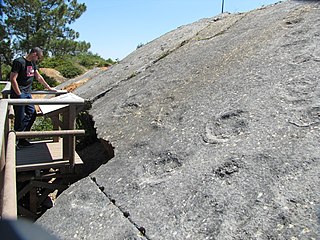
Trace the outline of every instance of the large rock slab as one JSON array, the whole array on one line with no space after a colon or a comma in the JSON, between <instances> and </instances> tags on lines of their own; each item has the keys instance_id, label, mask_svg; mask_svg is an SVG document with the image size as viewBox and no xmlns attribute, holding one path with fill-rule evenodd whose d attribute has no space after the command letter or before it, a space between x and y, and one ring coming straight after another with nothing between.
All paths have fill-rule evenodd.
<instances>
[{"instance_id":1,"label":"large rock slab","mask_svg":"<svg viewBox=\"0 0 320 240\"><path fill-rule=\"evenodd\" d=\"M48 217L44 216L42 220L37 223L47 230L47 232L56 236L60 239L136 239L144 240L145 239L141 233L127 218L127 215L120 212L103 192L103 188L99 187L95 181L95 179L87 177L72 185L63 195L58 198L56 203L58 207L54 208L52 215L50 214ZM59 232L55 230L59 228Z\"/></svg>"},{"instance_id":2,"label":"large rock slab","mask_svg":"<svg viewBox=\"0 0 320 240\"><path fill-rule=\"evenodd\" d=\"M81 206L73 214L63 213L62 209L71 204L73 198L62 201L40 218L37 222L66 239L82 239L76 233L77 228L64 228L71 223L83 226L82 221L87 217L99 218L99 208L103 217L108 218L117 211L125 215L123 224L131 223L130 237L116 236L114 232L125 234L128 230L118 231L114 226L118 224L118 218L103 228L91 229L89 223L85 228L90 239L137 239L143 235L147 239L319 239L320 203L319 155L320 97L319 73L320 59L320 5L318 1L288 1L241 14L225 14L181 27L141 47L115 66L94 78L78 89L76 93L92 102L91 114L99 137L111 143L115 148L115 157L94 172L90 176L101 189L106 197L94 200L97 205L95 210L82 213ZM86 190L85 181L92 181L88 178L64 192L60 198L64 198L72 191L78 191L89 199L94 193ZM110 202L114 205L109 210L101 206ZM52 220L53 215L61 215L62 219ZM136 230L140 231L141 235L135 235Z\"/></svg>"}]
</instances>

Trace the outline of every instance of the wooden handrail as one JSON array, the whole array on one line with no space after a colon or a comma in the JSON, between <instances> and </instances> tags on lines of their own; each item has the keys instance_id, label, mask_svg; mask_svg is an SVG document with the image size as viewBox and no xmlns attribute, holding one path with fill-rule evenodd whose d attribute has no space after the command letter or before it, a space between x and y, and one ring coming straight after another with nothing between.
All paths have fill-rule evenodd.
<instances>
[{"instance_id":1,"label":"wooden handrail","mask_svg":"<svg viewBox=\"0 0 320 240\"><path fill-rule=\"evenodd\" d=\"M59 95L68 93L68 91L66 90L59 90L55 91L45 90L38 90L34 91L31 91L31 94L37 94L52 95Z\"/></svg>"},{"instance_id":2,"label":"wooden handrail","mask_svg":"<svg viewBox=\"0 0 320 240\"><path fill-rule=\"evenodd\" d=\"M18 139L21 138L26 138L43 137L52 137L57 136L61 137L68 136L76 136L83 135L85 134L85 130L60 130L56 131L40 131L42 132L32 131L16 132L16 135Z\"/></svg>"},{"instance_id":3,"label":"wooden handrail","mask_svg":"<svg viewBox=\"0 0 320 240\"><path fill-rule=\"evenodd\" d=\"M68 91L66 90L59 90L55 91L45 90L37 90L29 92L33 95L41 94L42 95L59 95L68 93ZM2 89L1 93L6 96L8 96L10 94L11 90L10 91L11 86L12 85L8 84Z\"/></svg>"},{"instance_id":4,"label":"wooden handrail","mask_svg":"<svg viewBox=\"0 0 320 240\"><path fill-rule=\"evenodd\" d=\"M76 105L81 105L85 103L85 101L86 100L78 98L80 99L71 99L73 100L67 99L5 99L1 101L7 101L8 103L8 105L42 105L61 105L65 104Z\"/></svg>"},{"instance_id":5,"label":"wooden handrail","mask_svg":"<svg viewBox=\"0 0 320 240\"><path fill-rule=\"evenodd\" d=\"M17 219L17 206L16 183L16 163L15 159L16 149L15 145L16 139L15 133L11 131L8 135L7 156L6 165L4 171L4 176L3 197L1 204L2 204L1 209L2 210L1 215L3 219Z\"/></svg>"},{"instance_id":6,"label":"wooden handrail","mask_svg":"<svg viewBox=\"0 0 320 240\"><path fill-rule=\"evenodd\" d=\"M1 159L0 166L0 208L1 218L6 218L17 219L17 213L16 182L16 139L22 138L63 137L62 151L63 155L63 163L69 162L69 166L72 168L75 164L75 136L84 135L86 130L78 130L74 129L76 114L79 109L79 106L84 105L85 100L73 94L72 94L51 99L0 99L0 155ZM62 110L57 111L57 114L62 114L63 119L62 130L44 131L29 131L19 132L9 131L10 125L9 119L14 117L13 108L14 105L28 105L26 104L37 105L58 105L63 107ZM51 94L60 95L66 93L66 91L38 91L35 93L44 94ZM5 89L6 93L8 93L8 89ZM8 95L3 95L4 97L8 97ZM6 87L10 86L10 82ZM67 109L63 106L68 106Z\"/></svg>"},{"instance_id":7,"label":"wooden handrail","mask_svg":"<svg viewBox=\"0 0 320 240\"><path fill-rule=\"evenodd\" d=\"M9 91L10 91L11 87L11 82L7 81L8 82L3 81L2 84L6 84L4 88L2 89L2 93Z\"/></svg>"},{"instance_id":8,"label":"wooden handrail","mask_svg":"<svg viewBox=\"0 0 320 240\"><path fill-rule=\"evenodd\" d=\"M37 90L35 91L31 91L31 94L35 94L50 95L61 95L67 93L67 90L62 90L52 91L48 90L42 91ZM0 81L0 84L6 84L6 85L1 92L4 97L4 98L8 98L8 95L10 95L11 89L11 82L9 81Z\"/></svg>"},{"instance_id":9,"label":"wooden handrail","mask_svg":"<svg viewBox=\"0 0 320 240\"><path fill-rule=\"evenodd\" d=\"M6 129L7 115L8 103L4 101L0 101L0 154L1 158L0 167L0 171L2 170L5 164L5 140L6 136L5 135Z\"/></svg>"}]
</instances>

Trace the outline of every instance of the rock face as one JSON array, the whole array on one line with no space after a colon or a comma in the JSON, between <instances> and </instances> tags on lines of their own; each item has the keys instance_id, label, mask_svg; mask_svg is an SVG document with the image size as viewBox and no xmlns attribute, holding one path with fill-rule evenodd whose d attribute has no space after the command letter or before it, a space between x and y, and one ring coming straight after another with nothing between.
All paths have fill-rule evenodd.
<instances>
[{"instance_id":1,"label":"rock face","mask_svg":"<svg viewBox=\"0 0 320 240\"><path fill-rule=\"evenodd\" d=\"M241 14L225 14L186 25L168 33L136 50L118 64L97 76L76 90L77 94L92 101L90 113L93 117L99 137L111 143L115 149L115 156L88 177L73 185L58 198L56 206L45 213L37 222L62 239L240 239L320 239L320 134L320 91L319 78L320 56L320 3L316 1L288 1Z\"/></svg>"}]
</instances>

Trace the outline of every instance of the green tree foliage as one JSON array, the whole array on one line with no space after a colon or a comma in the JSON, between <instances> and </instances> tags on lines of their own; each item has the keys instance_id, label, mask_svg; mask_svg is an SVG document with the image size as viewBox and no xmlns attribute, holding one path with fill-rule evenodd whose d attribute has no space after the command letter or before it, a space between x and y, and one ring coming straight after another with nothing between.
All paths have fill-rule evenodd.
<instances>
[{"instance_id":1,"label":"green tree foliage","mask_svg":"<svg viewBox=\"0 0 320 240\"><path fill-rule=\"evenodd\" d=\"M11 60L13 56L13 53L10 47L11 43L11 41L6 29L5 25L0 20L0 61L6 63L10 63Z\"/></svg>"},{"instance_id":2,"label":"green tree foliage","mask_svg":"<svg viewBox=\"0 0 320 240\"><path fill-rule=\"evenodd\" d=\"M75 0L0 0L0 11L3 11L3 18L0 19L0 76L6 76L10 65L14 55L21 55L26 53L33 47L38 46L44 49L45 59L39 66L42 67L53 68L61 72L64 77L71 78L81 74L86 70L94 67L109 66L115 63L111 59L105 60L100 57L89 52L90 44L84 41L76 41L80 34L68 27L86 11L86 7L84 3L80 4Z\"/></svg>"},{"instance_id":3,"label":"green tree foliage","mask_svg":"<svg viewBox=\"0 0 320 240\"><path fill-rule=\"evenodd\" d=\"M3 11L5 15L5 21L6 31L13 40L12 47L16 52L22 51L24 53L28 52L33 46L41 46L45 51L45 53L51 53L52 55L61 54L74 54L82 51L86 51L90 48L90 44L85 42L76 42L75 39L79 38L79 33L70 28L69 25L77 19L86 11L86 7L84 3L80 4L75 0L4 0L4 6ZM57 49L60 47L59 52Z\"/></svg>"},{"instance_id":4,"label":"green tree foliage","mask_svg":"<svg viewBox=\"0 0 320 240\"><path fill-rule=\"evenodd\" d=\"M13 56L13 54L10 47L11 43L10 37L9 36L5 25L3 19L3 9L4 7L3 2L4 1L0 0L0 80L6 79L6 74L8 73L4 72L3 62L4 63L8 64Z\"/></svg>"},{"instance_id":5,"label":"green tree foliage","mask_svg":"<svg viewBox=\"0 0 320 240\"><path fill-rule=\"evenodd\" d=\"M2 80L6 80L9 81L9 77L11 69L11 66L6 64L2 64L1 67L1 71L2 77L1 75Z\"/></svg>"},{"instance_id":6,"label":"green tree foliage","mask_svg":"<svg viewBox=\"0 0 320 240\"><path fill-rule=\"evenodd\" d=\"M68 78L72 78L77 76L81 74L85 71L92 68L97 67L108 67L116 63L110 59L106 60L102 58L99 55L88 52L86 53L82 53L75 56L71 55L66 55L54 57L48 57L43 60L40 64L40 68L52 68L58 70L64 77Z\"/></svg>"},{"instance_id":7,"label":"green tree foliage","mask_svg":"<svg viewBox=\"0 0 320 240\"><path fill-rule=\"evenodd\" d=\"M91 69L95 67L107 67L113 65L115 62L111 59L106 60L100 57L99 55L88 52L89 53L83 53L77 56L74 60L78 62L81 66L83 66L88 69Z\"/></svg>"},{"instance_id":8,"label":"green tree foliage","mask_svg":"<svg viewBox=\"0 0 320 240\"><path fill-rule=\"evenodd\" d=\"M49 44L48 43L48 47L53 56L59 56L67 54L72 55L77 55L84 52L87 52L90 47L90 43L88 43L84 41L75 42L75 41L68 39L54 39L56 40L51 40Z\"/></svg>"}]
</instances>

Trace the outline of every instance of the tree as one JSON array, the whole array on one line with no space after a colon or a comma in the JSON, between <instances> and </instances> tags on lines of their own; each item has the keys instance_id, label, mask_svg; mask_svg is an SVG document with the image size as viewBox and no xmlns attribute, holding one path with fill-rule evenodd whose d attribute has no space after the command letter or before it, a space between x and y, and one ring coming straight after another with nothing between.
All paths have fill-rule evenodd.
<instances>
[{"instance_id":1,"label":"tree","mask_svg":"<svg viewBox=\"0 0 320 240\"><path fill-rule=\"evenodd\" d=\"M90 43L86 43L85 41L76 42L72 40L66 39L59 39L55 40L51 40L49 44L48 43L48 47L53 56L71 55L73 55L74 56L79 54L80 53L88 52L88 50L90 47Z\"/></svg>"},{"instance_id":2,"label":"tree","mask_svg":"<svg viewBox=\"0 0 320 240\"><path fill-rule=\"evenodd\" d=\"M3 0L0 0L0 21L2 21L3 15L3 10L2 10L4 6Z\"/></svg>"},{"instance_id":3,"label":"tree","mask_svg":"<svg viewBox=\"0 0 320 240\"><path fill-rule=\"evenodd\" d=\"M5 21L6 31L13 40L11 44L15 53L20 53L20 51L24 53L28 52L32 47L37 46L42 47L45 51L45 53L57 54L57 44L63 43L64 48L60 50L58 54L69 54L71 49L79 49L82 51L87 51L90 47L89 43L74 41L79 37L79 33L70 28L70 24L80 17L82 13L86 11L86 7L84 3L80 4L75 0L4 0L5 5L3 9L5 16ZM66 52L62 51L66 48Z\"/></svg>"},{"instance_id":4,"label":"tree","mask_svg":"<svg viewBox=\"0 0 320 240\"><path fill-rule=\"evenodd\" d=\"M4 4L2 0L0 0L0 80L2 80L2 63L6 63L10 62L13 56L13 54L11 48L10 49L11 42L5 27L3 19L3 12Z\"/></svg>"},{"instance_id":5,"label":"tree","mask_svg":"<svg viewBox=\"0 0 320 240\"><path fill-rule=\"evenodd\" d=\"M13 53L10 47L11 42L9 37L6 31L5 27L1 21L0 22L0 78L2 78L2 71L1 64L4 63L8 64L10 63L13 56Z\"/></svg>"}]
</instances>

